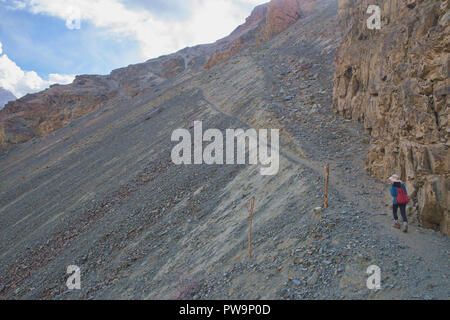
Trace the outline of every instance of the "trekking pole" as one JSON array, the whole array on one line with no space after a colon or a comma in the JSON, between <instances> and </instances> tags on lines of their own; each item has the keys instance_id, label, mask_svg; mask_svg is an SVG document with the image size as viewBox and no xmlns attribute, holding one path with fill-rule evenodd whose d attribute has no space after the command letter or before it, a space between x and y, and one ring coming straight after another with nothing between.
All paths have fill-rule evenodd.
<instances>
[{"instance_id":1,"label":"trekking pole","mask_svg":"<svg viewBox=\"0 0 450 320\"><path fill-rule=\"evenodd\" d=\"M329 164L327 163L325 167L325 190L324 203L324 207L325 209L328 208L328 193L329 175Z\"/></svg>"},{"instance_id":2,"label":"trekking pole","mask_svg":"<svg viewBox=\"0 0 450 320\"><path fill-rule=\"evenodd\" d=\"M249 216L249 223L248 240L248 254L250 260L251 258L251 239L252 221L253 211L254 209L255 197L252 197L251 202L251 206Z\"/></svg>"}]
</instances>

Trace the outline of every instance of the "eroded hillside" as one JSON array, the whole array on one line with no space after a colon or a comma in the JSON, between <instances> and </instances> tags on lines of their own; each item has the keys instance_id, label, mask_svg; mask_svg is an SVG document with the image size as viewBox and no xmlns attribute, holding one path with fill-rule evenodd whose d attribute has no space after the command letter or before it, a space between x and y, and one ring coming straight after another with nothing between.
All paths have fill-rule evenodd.
<instances>
[{"instance_id":1,"label":"eroded hillside","mask_svg":"<svg viewBox=\"0 0 450 320\"><path fill-rule=\"evenodd\" d=\"M34 138L46 137L53 132L66 126L73 121L106 105L126 103L137 96L146 93L156 93L160 90L159 86L167 82L173 81L176 76L183 79L189 78L205 68L209 68L236 53L251 46L257 46L277 35L291 26L299 19L309 16L315 6L315 1L309 0L273 0L268 3L257 7L246 21L227 37L223 38L212 44L200 45L183 49L176 53L161 57L113 71L110 75L103 76L93 75L78 76L72 84L62 86L57 84L42 92L31 94L8 104L0 113L0 152L4 151L15 145L20 144Z\"/></svg>"},{"instance_id":2,"label":"eroded hillside","mask_svg":"<svg viewBox=\"0 0 450 320\"><path fill-rule=\"evenodd\" d=\"M448 281L449 260L449 237L413 225L407 235L392 230L387 186L368 176L364 167L369 138L358 123L336 116L332 103L335 53L343 38L338 31L338 6L335 0L319 0L310 15L299 20L288 29L256 47L248 47L206 70L202 67L194 74L180 73L131 98L120 95L44 138L25 142L0 157L0 298L10 299L353 299L446 298L450 295ZM179 128L189 128L194 120L202 120L204 129L253 128L280 128L280 172L273 176L261 176L259 165L174 165L170 159L172 131ZM373 291L366 287L367 267L374 264L381 266L383 290ZM66 267L77 264L81 270L82 290L72 292L66 288ZM330 164L329 209L314 213L313 209L323 204L324 163ZM248 213L252 196L256 198L253 220L252 259L247 256ZM120 72L126 77L127 68Z\"/></svg>"}]
</instances>

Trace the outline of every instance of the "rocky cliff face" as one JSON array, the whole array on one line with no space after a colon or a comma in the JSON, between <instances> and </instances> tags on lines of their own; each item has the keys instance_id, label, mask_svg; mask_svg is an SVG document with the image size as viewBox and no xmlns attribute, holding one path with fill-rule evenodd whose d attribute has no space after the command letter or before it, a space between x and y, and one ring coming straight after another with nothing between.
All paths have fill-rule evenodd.
<instances>
[{"instance_id":1,"label":"rocky cliff face","mask_svg":"<svg viewBox=\"0 0 450 320\"><path fill-rule=\"evenodd\" d=\"M55 85L48 89L40 93L27 95L21 99L8 103L0 113L0 145L18 144L29 140L35 137L43 137L54 131L63 127L72 121L87 113L91 112L96 109L106 100L117 93L108 77L96 76L78 76L72 84L67 86Z\"/></svg>"},{"instance_id":2,"label":"rocky cliff face","mask_svg":"<svg viewBox=\"0 0 450 320\"><path fill-rule=\"evenodd\" d=\"M268 3L255 8L244 24L237 28L230 36L218 41L219 49L210 58L205 66L206 70L210 68L245 48L252 46L257 46L281 33L290 27L301 18L309 15L315 7L317 1L313 0L273 0Z\"/></svg>"},{"instance_id":3,"label":"rocky cliff face","mask_svg":"<svg viewBox=\"0 0 450 320\"><path fill-rule=\"evenodd\" d=\"M448 94L450 90L449 73L450 14L448 1L422 0L377 1L355 0L339 0L339 17L344 37L343 42L337 53L333 100L335 109L343 116L363 122L371 138L371 144L366 163L367 168L372 175L384 180L392 174L398 172L406 183L414 203L409 210L409 215L417 216L423 226L438 230L450 235L449 216L450 200L449 189L450 185L449 120ZM365 24L370 15L365 12L370 4L377 4L381 9L381 30L369 30Z\"/></svg>"}]
</instances>

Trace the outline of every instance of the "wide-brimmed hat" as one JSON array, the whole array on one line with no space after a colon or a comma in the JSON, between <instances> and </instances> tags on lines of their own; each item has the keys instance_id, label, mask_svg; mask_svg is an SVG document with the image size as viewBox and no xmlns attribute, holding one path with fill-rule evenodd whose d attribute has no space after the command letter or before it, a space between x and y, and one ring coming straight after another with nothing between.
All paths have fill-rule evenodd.
<instances>
[{"instance_id":1,"label":"wide-brimmed hat","mask_svg":"<svg viewBox=\"0 0 450 320\"><path fill-rule=\"evenodd\" d=\"M390 181L394 183L397 182L401 182L399 175L395 174L393 175L389 178Z\"/></svg>"}]
</instances>

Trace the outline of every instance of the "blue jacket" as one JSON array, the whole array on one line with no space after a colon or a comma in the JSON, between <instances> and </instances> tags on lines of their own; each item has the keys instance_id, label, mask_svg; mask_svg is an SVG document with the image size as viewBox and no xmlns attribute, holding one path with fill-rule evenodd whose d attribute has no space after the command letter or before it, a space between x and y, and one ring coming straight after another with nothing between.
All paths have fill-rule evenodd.
<instances>
[{"instance_id":1,"label":"blue jacket","mask_svg":"<svg viewBox=\"0 0 450 320\"><path fill-rule=\"evenodd\" d=\"M397 188L395 185L391 185L390 191L391 193L392 198L393 196L393 203L394 205L398 203L397 202L396 198L398 194ZM407 195L407 191L406 188L404 184L400 184L399 182L400 186L397 186L399 187L401 186Z\"/></svg>"}]
</instances>

